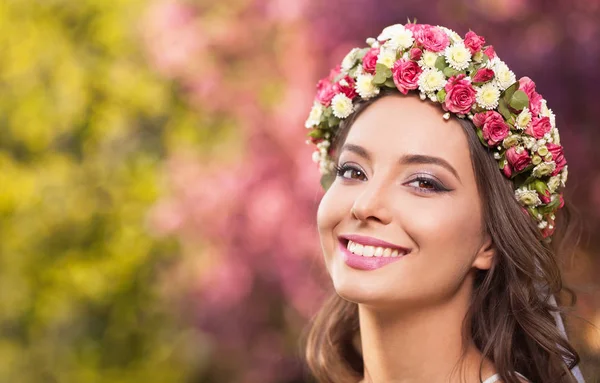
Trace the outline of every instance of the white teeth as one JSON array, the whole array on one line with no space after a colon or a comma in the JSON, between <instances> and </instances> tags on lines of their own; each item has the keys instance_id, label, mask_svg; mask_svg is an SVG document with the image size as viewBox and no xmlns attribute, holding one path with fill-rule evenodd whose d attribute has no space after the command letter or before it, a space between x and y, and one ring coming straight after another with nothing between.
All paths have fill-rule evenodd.
<instances>
[{"instance_id":1,"label":"white teeth","mask_svg":"<svg viewBox=\"0 0 600 383\"><path fill-rule=\"evenodd\" d=\"M366 246L356 243L352 241L348 241L347 248L350 252L356 255L364 256L369 257L396 257L405 255L403 252L401 253L396 249L387 248L370 246Z\"/></svg>"}]
</instances>

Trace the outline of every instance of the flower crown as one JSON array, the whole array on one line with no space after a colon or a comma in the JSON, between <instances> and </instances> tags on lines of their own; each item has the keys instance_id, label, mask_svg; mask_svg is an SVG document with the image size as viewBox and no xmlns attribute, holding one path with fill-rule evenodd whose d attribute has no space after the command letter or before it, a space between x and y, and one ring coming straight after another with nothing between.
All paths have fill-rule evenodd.
<instances>
[{"instance_id":1,"label":"flower crown","mask_svg":"<svg viewBox=\"0 0 600 383\"><path fill-rule=\"evenodd\" d=\"M411 90L418 91L421 99L440 103L445 112L444 119L448 120L451 112L458 117L471 119L482 144L491 150L503 174L513 181L515 196L523 208L536 222L544 238L548 238L554 231L555 212L565 204L559 189L565 185L568 171L553 113L547 106L546 100L536 91L534 82L529 77L522 77L517 81L514 74L496 54L492 46L484 46L485 39L470 30L462 39L456 32L444 27L409 23L405 25L398 24L386 27L376 39L370 37L366 42L370 47L352 49L329 75L318 82L315 100L305 125L310 130L308 143L315 144L317 149L313 154L313 160L319 164L323 187L327 188L326 180L331 178L334 169L332 139L336 136L340 122L352 114L356 102L377 96L382 88L396 89L405 96Z\"/></svg>"}]
</instances>

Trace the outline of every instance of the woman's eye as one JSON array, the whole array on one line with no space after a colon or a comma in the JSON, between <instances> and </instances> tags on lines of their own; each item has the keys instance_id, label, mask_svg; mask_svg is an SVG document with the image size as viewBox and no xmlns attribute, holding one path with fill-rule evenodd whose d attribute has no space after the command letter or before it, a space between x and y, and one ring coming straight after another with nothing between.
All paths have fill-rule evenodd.
<instances>
[{"instance_id":1,"label":"woman's eye","mask_svg":"<svg viewBox=\"0 0 600 383\"><path fill-rule=\"evenodd\" d=\"M441 186L438 182L424 177L419 177L407 184L411 186L425 192L436 192L449 191L445 187Z\"/></svg>"},{"instance_id":2,"label":"woman's eye","mask_svg":"<svg viewBox=\"0 0 600 383\"><path fill-rule=\"evenodd\" d=\"M357 168L346 165L341 165L343 166L336 166L336 172L337 176L348 179L364 180L365 179L365 175L363 171Z\"/></svg>"}]
</instances>

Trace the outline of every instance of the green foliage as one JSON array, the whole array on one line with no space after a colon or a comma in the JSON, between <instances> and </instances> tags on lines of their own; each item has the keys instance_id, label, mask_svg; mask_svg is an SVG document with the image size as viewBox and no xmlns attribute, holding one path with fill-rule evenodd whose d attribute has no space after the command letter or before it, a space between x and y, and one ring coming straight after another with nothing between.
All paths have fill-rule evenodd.
<instances>
[{"instance_id":1,"label":"green foliage","mask_svg":"<svg viewBox=\"0 0 600 383\"><path fill-rule=\"evenodd\" d=\"M168 314L169 306L164 303L157 271L171 261L175 250L173 243L160 242L148 235L145 227L146 213L159 194L157 177L163 157L182 142L202 142L195 117L175 96L170 86L148 69L137 35L139 15L146 3L138 0L108 2L104 0L54 1L14 0L0 4L0 89L0 280L0 382L36 383L41 382L179 382L190 376L193 364L184 361L180 351L198 343L190 333L183 333Z\"/></svg>"}]
</instances>

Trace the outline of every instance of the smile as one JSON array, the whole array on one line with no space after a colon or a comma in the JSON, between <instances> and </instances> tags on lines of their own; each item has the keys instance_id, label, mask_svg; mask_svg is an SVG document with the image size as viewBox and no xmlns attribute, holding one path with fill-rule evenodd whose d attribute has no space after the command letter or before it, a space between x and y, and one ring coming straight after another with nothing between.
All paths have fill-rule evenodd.
<instances>
[{"instance_id":1,"label":"smile","mask_svg":"<svg viewBox=\"0 0 600 383\"><path fill-rule=\"evenodd\" d=\"M397 257L406 255L407 252L403 250L388 248L390 247L386 247L363 245L349 240L347 245L347 249L353 254L366 257Z\"/></svg>"}]
</instances>

